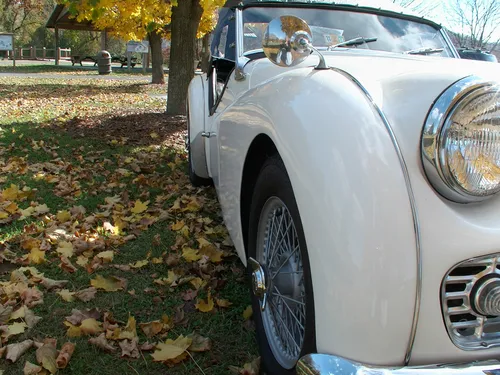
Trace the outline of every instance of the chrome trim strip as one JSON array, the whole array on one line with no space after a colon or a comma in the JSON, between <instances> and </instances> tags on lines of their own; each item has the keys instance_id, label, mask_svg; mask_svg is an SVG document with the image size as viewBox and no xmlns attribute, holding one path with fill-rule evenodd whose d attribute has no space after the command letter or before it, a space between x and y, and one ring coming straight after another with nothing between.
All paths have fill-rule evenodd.
<instances>
[{"instance_id":1,"label":"chrome trim strip","mask_svg":"<svg viewBox=\"0 0 500 375\"><path fill-rule=\"evenodd\" d=\"M374 367L351 361L341 357L322 354L310 354L301 358L298 363L296 369L297 375L329 375L333 374L338 375L492 375L497 374L500 370L500 362L493 360L489 361L468 363L425 366L392 368L388 367Z\"/></svg>"},{"instance_id":2,"label":"chrome trim strip","mask_svg":"<svg viewBox=\"0 0 500 375\"><path fill-rule=\"evenodd\" d=\"M440 27L440 32L443 37L447 43L449 48L452 52L454 57L460 59L460 54L459 56L458 52L454 46L454 45L444 27Z\"/></svg>"},{"instance_id":3,"label":"chrome trim strip","mask_svg":"<svg viewBox=\"0 0 500 375\"><path fill-rule=\"evenodd\" d=\"M476 196L468 193L456 184L445 169L441 162L441 151L440 144L442 139L444 128L450 115L457 106L461 103L462 99L478 90L492 87L493 83L476 76L468 76L452 84L439 96L430 109L424 124L421 137L421 155L423 167L427 178L435 190L444 197L452 201L459 203L468 203L480 201L490 198L492 195L482 196Z\"/></svg>"},{"instance_id":4,"label":"chrome trim strip","mask_svg":"<svg viewBox=\"0 0 500 375\"><path fill-rule=\"evenodd\" d=\"M347 72L337 68L331 69L345 76L358 86L365 95L379 115L384 124L393 144L399 160L404 177L407 190L413 218L416 250L417 274L415 302L415 306L410 336L408 345L405 356L405 365L408 364L411 358L411 353L415 339L420 309L422 286L422 271L421 252L420 227L415 198L407 166L401 149L395 134L391 126L389 121L382 110L373 99L367 89L353 76Z\"/></svg>"},{"instance_id":5,"label":"chrome trim strip","mask_svg":"<svg viewBox=\"0 0 500 375\"><path fill-rule=\"evenodd\" d=\"M244 66L251 60L243 55L244 37L244 30L242 8L235 8L236 24L236 59L235 76L235 80L240 81L245 80L246 76L244 72Z\"/></svg>"}]
</instances>

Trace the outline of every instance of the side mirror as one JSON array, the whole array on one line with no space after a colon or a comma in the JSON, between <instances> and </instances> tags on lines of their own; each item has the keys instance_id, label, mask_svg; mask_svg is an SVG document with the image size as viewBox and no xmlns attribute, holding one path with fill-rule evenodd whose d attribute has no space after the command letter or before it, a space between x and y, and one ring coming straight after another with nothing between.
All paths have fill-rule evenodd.
<instances>
[{"instance_id":1,"label":"side mirror","mask_svg":"<svg viewBox=\"0 0 500 375\"><path fill-rule=\"evenodd\" d=\"M263 50L268 59L278 66L287 67L298 65L308 57L312 51L312 34L310 28L304 20L294 16L282 16L274 19L268 24L263 40Z\"/></svg>"}]
</instances>

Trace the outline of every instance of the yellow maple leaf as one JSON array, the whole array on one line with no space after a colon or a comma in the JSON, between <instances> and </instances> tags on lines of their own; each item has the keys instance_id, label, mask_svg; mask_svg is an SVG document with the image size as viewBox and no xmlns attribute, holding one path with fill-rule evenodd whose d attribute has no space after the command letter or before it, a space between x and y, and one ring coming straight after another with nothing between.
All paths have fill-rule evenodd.
<instances>
[{"instance_id":1,"label":"yellow maple leaf","mask_svg":"<svg viewBox=\"0 0 500 375\"><path fill-rule=\"evenodd\" d=\"M10 203L10 204L4 207L4 210L12 214L16 212L19 208L17 204L13 202Z\"/></svg>"},{"instance_id":2,"label":"yellow maple leaf","mask_svg":"<svg viewBox=\"0 0 500 375\"><path fill-rule=\"evenodd\" d=\"M198 303L194 305L199 311L204 312L209 312L213 310L214 306L214 302L211 296L211 294L210 289L208 292L207 299L206 301L202 299L203 300L198 300Z\"/></svg>"},{"instance_id":3,"label":"yellow maple leaf","mask_svg":"<svg viewBox=\"0 0 500 375\"><path fill-rule=\"evenodd\" d=\"M9 338L9 337L23 333L27 327L27 324L23 322L15 322L12 324L7 326L7 330L2 333L2 337L5 338Z\"/></svg>"},{"instance_id":4,"label":"yellow maple leaf","mask_svg":"<svg viewBox=\"0 0 500 375\"><path fill-rule=\"evenodd\" d=\"M185 247L184 249L183 247L182 254L183 258L188 262L193 262L198 260L201 259L201 255L199 254L198 250L187 247Z\"/></svg>"},{"instance_id":5,"label":"yellow maple leaf","mask_svg":"<svg viewBox=\"0 0 500 375\"><path fill-rule=\"evenodd\" d=\"M185 225L185 224L184 220L179 220L181 221L178 221L170 227L174 231L178 231L182 229Z\"/></svg>"},{"instance_id":6,"label":"yellow maple leaf","mask_svg":"<svg viewBox=\"0 0 500 375\"><path fill-rule=\"evenodd\" d=\"M75 292L71 292L67 289L64 289L55 293L59 294L63 300L67 302L72 302L76 299L75 298L74 296Z\"/></svg>"},{"instance_id":7,"label":"yellow maple leaf","mask_svg":"<svg viewBox=\"0 0 500 375\"><path fill-rule=\"evenodd\" d=\"M81 337L82 333L80 327L76 326L71 323L67 321L64 321L64 326L65 324L68 328L66 334L69 337Z\"/></svg>"},{"instance_id":8,"label":"yellow maple leaf","mask_svg":"<svg viewBox=\"0 0 500 375\"><path fill-rule=\"evenodd\" d=\"M57 220L62 223L69 221L71 219L71 215L69 211L65 210L61 210L63 211L59 211L56 216Z\"/></svg>"},{"instance_id":9,"label":"yellow maple leaf","mask_svg":"<svg viewBox=\"0 0 500 375\"><path fill-rule=\"evenodd\" d=\"M10 187L3 190L2 193L2 198L5 200L13 201L16 200L20 191L18 186L12 183Z\"/></svg>"},{"instance_id":10,"label":"yellow maple leaf","mask_svg":"<svg viewBox=\"0 0 500 375\"><path fill-rule=\"evenodd\" d=\"M94 335L103 331L102 324L102 323L93 318L87 318L82 321L80 326L79 327L82 333L88 335Z\"/></svg>"},{"instance_id":11,"label":"yellow maple leaf","mask_svg":"<svg viewBox=\"0 0 500 375\"><path fill-rule=\"evenodd\" d=\"M107 250L109 251L104 251L97 254L97 257L100 258L105 262L112 262L114 257L114 252L111 250Z\"/></svg>"},{"instance_id":12,"label":"yellow maple leaf","mask_svg":"<svg viewBox=\"0 0 500 375\"><path fill-rule=\"evenodd\" d=\"M3 219L5 219L9 217L9 214L6 212L1 211L0 214L0 220Z\"/></svg>"},{"instance_id":13,"label":"yellow maple leaf","mask_svg":"<svg viewBox=\"0 0 500 375\"><path fill-rule=\"evenodd\" d=\"M124 280L116 277L112 276L105 278L100 275L97 275L95 279L91 279L91 282L90 280L91 285L98 289L102 289L109 292L121 290L124 288Z\"/></svg>"},{"instance_id":14,"label":"yellow maple leaf","mask_svg":"<svg viewBox=\"0 0 500 375\"><path fill-rule=\"evenodd\" d=\"M30 206L31 207L25 208L27 209L22 209L20 210L21 216L19 219L21 220L26 218L32 216L35 210L35 208Z\"/></svg>"},{"instance_id":15,"label":"yellow maple leaf","mask_svg":"<svg viewBox=\"0 0 500 375\"><path fill-rule=\"evenodd\" d=\"M46 261L45 256L45 251L42 251L38 248L33 248L28 255L28 259L30 263L35 264L41 264L45 262Z\"/></svg>"},{"instance_id":16,"label":"yellow maple leaf","mask_svg":"<svg viewBox=\"0 0 500 375\"><path fill-rule=\"evenodd\" d=\"M212 245L208 245L210 246L204 246L199 250L200 255L202 255L207 256L210 260L211 262L218 263L222 261L222 258L223 252L219 250L214 246Z\"/></svg>"},{"instance_id":17,"label":"yellow maple leaf","mask_svg":"<svg viewBox=\"0 0 500 375\"><path fill-rule=\"evenodd\" d=\"M77 261L76 262L79 266L84 267L88 264L89 260L88 258L82 255L81 255L77 257Z\"/></svg>"},{"instance_id":18,"label":"yellow maple leaf","mask_svg":"<svg viewBox=\"0 0 500 375\"><path fill-rule=\"evenodd\" d=\"M155 264L162 264L163 262L163 258L161 257L156 257L152 258L152 263Z\"/></svg>"},{"instance_id":19,"label":"yellow maple leaf","mask_svg":"<svg viewBox=\"0 0 500 375\"><path fill-rule=\"evenodd\" d=\"M152 355L154 361L158 362L162 362L172 360L180 356L188 349L192 342L192 339L180 335L175 341L170 339L166 340L165 343L157 343L155 352Z\"/></svg>"},{"instance_id":20,"label":"yellow maple leaf","mask_svg":"<svg viewBox=\"0 0 500 375\"><path fill-rule=\"evenodd\" d=\"M205 286L206 285L206 281L205 281L199 277L196 277L189 282L197 289L199 289Z\"/></svg>"},{"instance_id":21,"label":"yellow maple leaf","mask_svg":"<svg viewBox=\"0 0 500 375\"><path fill-rule=\"evenodd\" d=\"M219 307L223 307L226 308L233 304L232 303L225 299L216 299L216 302Z\"/></svg>"},{"instance_id":22,"label":"yellow maple leaf","mask_svg":"<svg viewBox=\"0 0 500 375\"><path fill-rule=\"evenodd\" d=\"M243 318L246 320L247 320L252 316L253 312L252 308L250 305L244 310L243 314Z\"/></svg>"},{"instance_id":23,"label":"yellow maple leaf","mask_svg":"<svg viewBox=\"0 0 500 375\"><path fill-rule=\"evenodd\" d=\"M58 243L58 247L56 250L58 253L68 258L68 259L72 257L74 253L74 251L72 243L66 241L62 241Z\"/></svg>"},{"instance_id":24,"label":"yellow maple leaf","mask_svg":"<svg viewBox=\"0 0 500 375\"><path fill-rule=\"evenodd\" d=\"M134 207L131 210L132 213L139 214L147 210L149 202L150 201L142 202L140 200L136 200Z\"/></svg>"},{"instance_id":25,"label":"yellow maple leaf","mask_svg":"<svg viewBox=\"0 0 500 375\"><path fill-rule=\"evenodd\" d=\"M148 338L156 335L162 331L164 326L164 323L159 320L155 320L157 321L153 321L145 323L141 323L139 324L141 329L145 334Z\"/></svg>"},{"instance_id":26,"label":"yellow maple leaf","mask_svg":"<svg viewBox=\"0 0 500 375\"><path fill-rule=\"evenodd\" d=\"M158 138L158 134L156 132L152 132L151 134L150 132L150 137L154 139Z\"/></svg>"},{"instance_id":27,"label":"yellow maple leaf","mask_svg":"<svg viewBox=\"0 0 500 375\"><path fill-rule=\"evenodd\" d=\"M141 268L147 265L149 262L146 258L145 260L141 260L137 261L134 263L129 264L130 266L131 267L136 269Z\"/></svg>"}]
</instances>

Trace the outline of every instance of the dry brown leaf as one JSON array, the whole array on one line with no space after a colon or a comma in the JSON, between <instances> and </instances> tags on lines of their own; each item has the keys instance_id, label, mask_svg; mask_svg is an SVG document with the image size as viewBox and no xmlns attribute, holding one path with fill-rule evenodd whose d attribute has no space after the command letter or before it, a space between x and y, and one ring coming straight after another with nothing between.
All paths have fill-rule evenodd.
<instances>
[{"instance_id":1,"label":"dry brown leaf","mask_svg":"<svg viewBox=\"0 0 500 375\"><path fill-rule=\"evenodd\" d=\"M52 374L55 374L57 371L56 360L57 354L57 350L54 342L46 341L41 347L36 350L36 358L38 363Z\"/></svg>"},{"instance_id":2,"label":"dry brown leaf","mask_svg":"<svg viewBox=\"0 0 500 375\"><path fill-rule=\"evenodd\" d=\"M21 297L21 298L24 302L26 306L30 307L30 308L40 304L43 304L43 294L35 287L31 288L28 288L22 292Z\"/></svg>"},{"instance_id":3,"label":"dry brown leaf","mask_svg":"<svg viewBox=\"0 0 500 375\"><path fill-rule=\"evenodd\" d=\"M126 284L126 280L118 277L112 276L105 278L98 274L95 279L91 279L91 285L95 288L110 292L116 291L124 289Z\"/></svg>"},{"instance_id":4,"label":"dry brown leaf","mask_svg":"<svg viewBox=\"0 0 500 375\"><path fill-rule=\"evenodd\" d=\"M72 273L76 272L77 269L76 268L67 257L63 256L60 257L61 262L59 266L62 269L67 272Z\"/></svg>"},{"instance_id":5,"label":"dry brown leaf","mask_svg":"<svg viewBox=\"0 0 500 375\"><path fill-rule=\"evenodd\" d=\"M5 306L1 304L0 305L0 324L2 324L6 323L9 319L13 310L13 307L11 306Z\"/></svg>"},{"instance_id":6,"label":"dry brown leaf","mask_svg":"<svg viewBox=\"0 0 500 375\"><path fill-rule=\"evenodd\" d=\"M43 277L41 281L41 285L42 285L48 290L54 289L57 288L61 288L68 283L68 280L54 280L47 278Z\"/></svg>"},{"instance_id":7,"label":"dry brown leaf","mask_svg":"<svg viewBox=\"0 0 500 375\"><path fill-rule=\"evenodd\" d=\"M7 345L6 350L6 359L9 360L14 363L15 362L29 349L33 346L33 341L31 340L26 340L21 342Z\"/></svg>"},{"instance_id":8,"label":"dry brown leaf","mask_svg":"<svg viewBox=\"0 0 500 375\"><path fill-rule=\"evenodd\" d=\"M100 318L101 314L98 310L94 308L95 309L88 309L84 310L72 309L72 315L65 318L66 320L74 325L78 325L84 320L90 318L96 319L96 320Z\"/></svg>"},{"instance_id":9,"label":"dry brown leaf","mask_svg":"<svg viewBox=\"0 0 500 375\"><path fill-rule=\"evenodd\" d=\"M158 334L163 330L163 326L164 326L163 322L156 320L157 321L153 321L146 323L140 323L139 325L141 329L145 334L145 335L149 338Z\"/></svg>"},{"instance_id":10,"label":"dry brown leaf","mask_svg":"<svg viewBox=\"0 0 500 375\"><path fill-rule=\"evenodd\" d=\"M89 287L89 288L84 289L75 293L75 297L80 300L84 302L88 302L95 298L96 292L97 294L97 289L93 287Z\"/></svg>"},{"instance_id":11,"label":"dry brown leaf","mask_svg":"<svg viewBox=\"0 0 500 375\"><path fill-rule=\"evenodd\" d=\"M192 340L192 342L188 349L189 351L194 352L202 352L210 350L212 346L212 342L211 342L210 338L204 337L198 334L194 333L193 333L186 336Z\"/></svg>"},{"instance_id":12,"label":"dry brown leaf","mask_svg":"<svg viewBox=\"0 0 500 375\"><path fill-rule=\"evenodd\" d=\"M140 350L143 351L150 351L155 349L156 345L148 342L144 342L140 347Z\"/></svg>"},{"instance_id":13,"label":"dry brown leaf","mask_svg":"<svg viewBox=\"0 0 500 375\"><path fill-rule=\"evenodd\" d=\"M38 374L42 371L42 367L34 364L28 361L26 361L23 371L23 374L26 375L34 375Z\"/></svg>"},{"instance_id":14,"label":"dry brown leaf","mask_svg":"<svg viewBox=\"0 0 500 375\"><path fill-rule=\"evenodd\" d=\"M116 347L113 346L112 343L108 343L104 333L103 333L98 336L98 337L91 338L87 341L91 344L96 346L105 351L112 352L116 350Z\"/></svg>"},{"instance_id":15,"label":"dry brown leaf","mask_svg":"<svg viewBox=\"0 0 500 375\"><path fill-rule=\"evenodd\" d=\"M119 342L119 347L121 348L122 352L121 357L139 358L141 356L140 355L138 347L138 339L137 337L130 340L123 340Z\"/></svg>"},{"instance_id":16,"label":"dry brown leaf","mask_svg":"<svg viewBox=\"0 0 500 375\"><path fill-rule=\"evenodd\" d=\"M74 344L70 342L66 342L62 347L56 359L56 365L58 369L62 369L66 368L72 356L75 349L75 344Z\"/></svg>"}]
</instances>

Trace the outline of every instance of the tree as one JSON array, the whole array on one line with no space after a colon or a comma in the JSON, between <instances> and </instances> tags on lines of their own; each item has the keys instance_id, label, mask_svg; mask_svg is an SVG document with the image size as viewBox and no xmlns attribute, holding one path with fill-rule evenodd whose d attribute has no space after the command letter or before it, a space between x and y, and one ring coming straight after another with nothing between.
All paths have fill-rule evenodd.
<instances>
[{"instance_id":1,"label":"tree","mask_svg":"<svg viewBox=\"0 0 500 375\"><path fill-rule=\"evenodd\" d=\"M431 0L392 0L392 2L410 10L422 16L428 16L435 10L438 5L438 2Z\"/></svg>"},{"instance_id":2,"label":"tree","mask_svg":"<svg viewBox=\"0 0 500 375\"><path fill-rule=\"evenodd\" d=\"M46 21L47 13L47 3L51 9L54 3L54 0L0 0L0 12L2 15L0 18L0 29L15 34L17 43L21 45L27 43L37 28Z\"/></svg>"},{"instance_id":3,"label":"tree","mask_svg":"<svg viewBox=\"0 0 500 375\"><path fill-rule=\"evenodd\" d=\"M208 32L215 26L217 7L222 4L224 0L122 0L59 0L62 4L67 4L79 21L91 20L98 29L107 29L112 34L128 40L139 40L148 39L151 47L153 75L152 83L164 83L162 44L162 37L171 37L171 53L169 67L169 75L167 112L171 114L185 114L185 100L188 85L194 74L194 51L196 39Z\"/></svg>"},{"instance_id":4,"label":"tree","mask_svg":"<svg viewBox=\"0 0 500 375\"><path fill-rule=\"evenodd\" d=\"M450 15L449 21L450 25L458 31L457 36L459 44L464 47L482 49L486 49L489 44L493 44L493 51L500 41L500 7L500 0L454 0L449 8L447 13Z\"/></svg>"}]
</instances>

